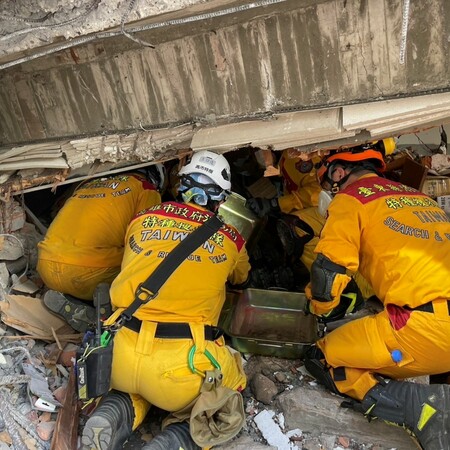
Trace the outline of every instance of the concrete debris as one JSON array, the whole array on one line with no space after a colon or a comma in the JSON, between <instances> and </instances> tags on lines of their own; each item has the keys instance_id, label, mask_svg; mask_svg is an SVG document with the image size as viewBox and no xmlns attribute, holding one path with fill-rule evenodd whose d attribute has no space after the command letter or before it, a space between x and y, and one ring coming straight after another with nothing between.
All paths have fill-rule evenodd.
<instances>
[{"instance_id":1,"label":"concrete debris","mask_svg":"<svg viewBox=\"0 0 450 450\"><path fill-rule=\"evenodd\" d=\"M439 175L446 175L450 174L450 155L439 154L435 154L431 156L431 169L432 173L435 173Z\"/></svg>"},{"instance_id":2,"label":"concrete debris","mask_svg":"<svg viewBox=\"0 0 450 450\"><path fill-rule=\"evenodd\" d=\"M24 248L21 241L15 235L11 234L3 234L0 238L0 260L16 260L20 258L24 255Z\"/></svg>"},{"instance_id":3,"label":"concrete debris","mask_svg":"<svg viewBox=\"0 0 450 450\"><path fill-rule=\"evenodd\" d=\"M50 148L61 154L61 158L49 159L44 152L42 160L43 167L78 169L82 167L91 165L98 161L102 163L111 162L148 162L169 157L166 150L170 148L172 153L178 149L188 148L193 135L193 125L184 125L177 127L145 131L128 134L118 134L85 138L59 143L49 143ZM16 163L9 158L4 158L3 154L3 159L0 163L0 174L8 169L8 165ZM22 155L28 155L31 150L26 146L15 149L16 153L22 149ZM26 159L26 168L38 168L37 162L34 166L29 162L33 159ZM62 159L64 164L57 165L56 159Z\"/></svg>"},{"instance_id":4,"label":"concrete debris","mask_svg":"<svg viewBox=\"0 0 450 450\"><path fill-rule=\"evenodd\" d=\"M18 276L15 274L11 274L11 282L12 280L11 290L20 293L31 294L35 294L40 288L31 280L26 277L26 275Z\"/></svg>"},{"instance_id":5,"label":"concrete debris","mask_svg":"<svg viewBox=\"0 0 450 450\"><path fill-rule=\"evenodd\" d=\"M257 400L269 406L276 394L278 394L278 390L274 382L267 377L262 374L256 374L252 380L252 389L254 393Z\"/></svg>"},{"instance_id":6,"label":"concrete debris","mask_svg":"<svg viewBox=\"0 0 450 450\"><path fill-rule=\"evenodd\" d=\"M0 204L0 212L1 216L0 227L0 233L8 233L16 231L21 229L24 225L26 218L25 212L24 210L17 201L12 200L12 201L7 203L2 201Z\"/></svg>"},{"instance_id":7,"label":"concrete debris","mask_svg":"<svg viewBox=\"0 0 450 450\"><path fill-rule=\"evenodd\" d=\"M3 261L1 264L0 262L0 287L5 291L8 289L10 280L9 279L9 273L6 265Z\"/></svg>"},{"instance_id":8,"label":"concrete debris","mask_svg":"<svg viewBox=\"0 0 450 450\"><path fill-rule=\"evenodd\" d=\"M265 410L258 414L254 417L254 421L258 428L270 446L271 445L276 447L280 450L298 450L297 446L292 444L289 439L282 431L277 423L273 420L274 412L269 410Z\"/></svg>"},{"instance_id":9,"label":"concrete debris","mask_svg":"<svg viewBox=\"0 0 450 450\"><path fill-rule=\"evenodd\" d=\"M45 346L41 343L24 339L19 334L13 335L14 331L1 324L6 337L15 337L19 339L11 341L3 338L0 342L0 353L7 364L0 364L0 416L6 427L5 432L0 434L0 448L26 450L34 449L41 450L49 450L52 428L51 423L55 421L57 414L43 413L36 407L37 399L34 393L38 391L53 398L50 389L62 385L63 378L50 367L45 367L36 356L45 352ZM60 405L55 399L56 404Z\"/></svg>"}]
</instances>

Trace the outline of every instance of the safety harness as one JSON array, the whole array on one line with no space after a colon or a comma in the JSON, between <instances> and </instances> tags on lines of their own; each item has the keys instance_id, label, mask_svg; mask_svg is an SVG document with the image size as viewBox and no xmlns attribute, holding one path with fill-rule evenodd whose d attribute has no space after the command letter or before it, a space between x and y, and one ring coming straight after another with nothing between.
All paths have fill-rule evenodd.
<instances>
[{"instance_id":1,"label":"safety harness","mask_svg":"<svg viewBox=\"0 0 450 450\"><path fill-rule=\"evenodd\" d=\"M105 394L110 388L113 348L113 338L116 332L123 326L139 332L142 322L133 316L137 309L158 296L159 290L169 277L189 255L222 227L224 223L215 215L214 215L184 239L158 266L154 271L136 290L134 299L130 306L123 311L114 323L103 326L98 324L96 333L83 340L83 344L77 352L77 377L78 397L82 400L89 400ZM189 323L158 323L155 337L184 338L192 338ZM221 336L220 331L217 327L205 326L205 339L214 340ZM212 356L204 352L215 368L221 370L219 365ZM194 373L196 372L193 362L193 357L189 356L189 366ZM190 351L195 353L195 344Z\"/></svg>"},{"instance_id":2,"label":"safety harness","mask_svg":"<svg viewBox=\"0 0 450 450\"><path fill-rule=\"evenodd\" d=\"M129 307L124 310L114 324L108 326L102 336L102 342L110 338L121 326L127 326L135 331L140 325L138 321L133 315L137 309L155 298L158 294L160 289L169 277L189 255L222 227L223 223L218 216L214 215L205 222L193 232L184 239L158 266L155 270L144 282L139 284L135 293L135 298ZM182 326L187 324L179 324Z\"/></svg>"}]
</instances>

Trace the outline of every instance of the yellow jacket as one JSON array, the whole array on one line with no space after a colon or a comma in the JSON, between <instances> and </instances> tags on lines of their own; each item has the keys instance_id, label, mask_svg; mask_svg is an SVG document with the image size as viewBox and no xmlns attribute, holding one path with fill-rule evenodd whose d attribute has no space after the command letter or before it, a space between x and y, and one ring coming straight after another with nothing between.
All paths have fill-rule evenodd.
<instances>
[{"instance_id":1,"label":"yellow jacket","mask_svg":"<svg viewBox=\"0 0 450 450\"><path fill-rule=\"evenodd\" d=\"M390 180L371 174L362 177L335 196L329 207L329 216L324 227L315 252L323 254L335 263L343 266L352 273L359 271L371 285L378 298L385 304L407 305L413 308L438 298L450 298L450 222L444 211L438 207L437 203L419 191ZM338 304L342 286L335 290L337 298L330 303L312 302L313 310L318 314L324 314Z\"/></svg>"},{"instance_id":2,"label":"yellow jacket","mask_svg":"<svg viewBox=\"0 0 450 450\"><path fill-rule=\"evenodd\" d=\"M98 178L82 184L66 202L51 224L43 241L38 244L39 254L39 259L93 267L120 267L124 246L124 238L127 226L131 220L139 211L159 203L161 198L155 187L139 174L119 174L114 176Z\"/></svg>"},{"instance_id":3,"label":"yellow jacket","mask_svg":"<svg viewBox=\"0 0 450 450\"><path fill-rule=\"evenodd\" d=\"M244 240L234 227L225 225L194 252L176 269L161 288L157 297L139 308L134 315L142 320L166 322L195 322L216 325L225 299L225 287L227 280L234 284L246 282L250 266ZM114 281L111 288L111 299L114 308L125 308L132 303L135 291L139 284L145 281L166 256L181 242L183 238L203 223L212 213L196 205L173 202L166 202L148 209L134 219L128 228L126 236L126 244L121 272Z\"/></svg>"},{"instance_id":4,"label":"yellow jacket","mask_svg":"<svg viewBox=\"0 0 450 450\"><path fill-rule=\"evenodd\" d=\"M320 159L316 158L306 161L296 158L289 158L288 150L285 150L280 158L279 165L281 175L283 179L284 195L278 198L278 201L281 211L286 214L292 214L302 209L318 205L318 198L321 188L318 182L314 165Z\"/></svg>"}]
</instances>

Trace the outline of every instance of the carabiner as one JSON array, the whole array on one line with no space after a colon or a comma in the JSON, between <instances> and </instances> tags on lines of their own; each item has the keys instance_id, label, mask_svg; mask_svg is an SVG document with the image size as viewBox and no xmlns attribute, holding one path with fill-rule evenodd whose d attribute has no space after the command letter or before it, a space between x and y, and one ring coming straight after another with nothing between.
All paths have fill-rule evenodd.
<instances>
[{"instance_id":1,"label":"carabiner","mask_svg":"<svg viewBox=\"0 0 450 450\"><path fill-rule=\"evenodd\" d=\"M196 349L196 345L194 344L191 348L188 354L188 364L191 371L203 377L205 377L205 373L195 368L194 364L194 360ZM209 360L216 369L221 370L221 366L218 362L207 349L205 349L204 354Z\"/></svg>"}]
</instances>

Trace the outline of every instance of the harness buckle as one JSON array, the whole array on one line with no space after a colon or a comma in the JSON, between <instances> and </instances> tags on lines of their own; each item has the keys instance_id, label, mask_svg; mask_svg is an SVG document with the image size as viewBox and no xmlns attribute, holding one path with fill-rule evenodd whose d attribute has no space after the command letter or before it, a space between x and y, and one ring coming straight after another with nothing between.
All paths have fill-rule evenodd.
<instances>
[{"instance_id":1,"label":"harness buckle","mask_svg":"<svg viewBox=\"0 0 450 450\"><path fill-rule=\"evenodd\" d=\"M142 283L140 284L139 284L136 290L135 296L144 303L146 303L151 300L155 298L158 294L158 292L155 293L144 287L143 283Z\"/></svg>"}]
</instances>

